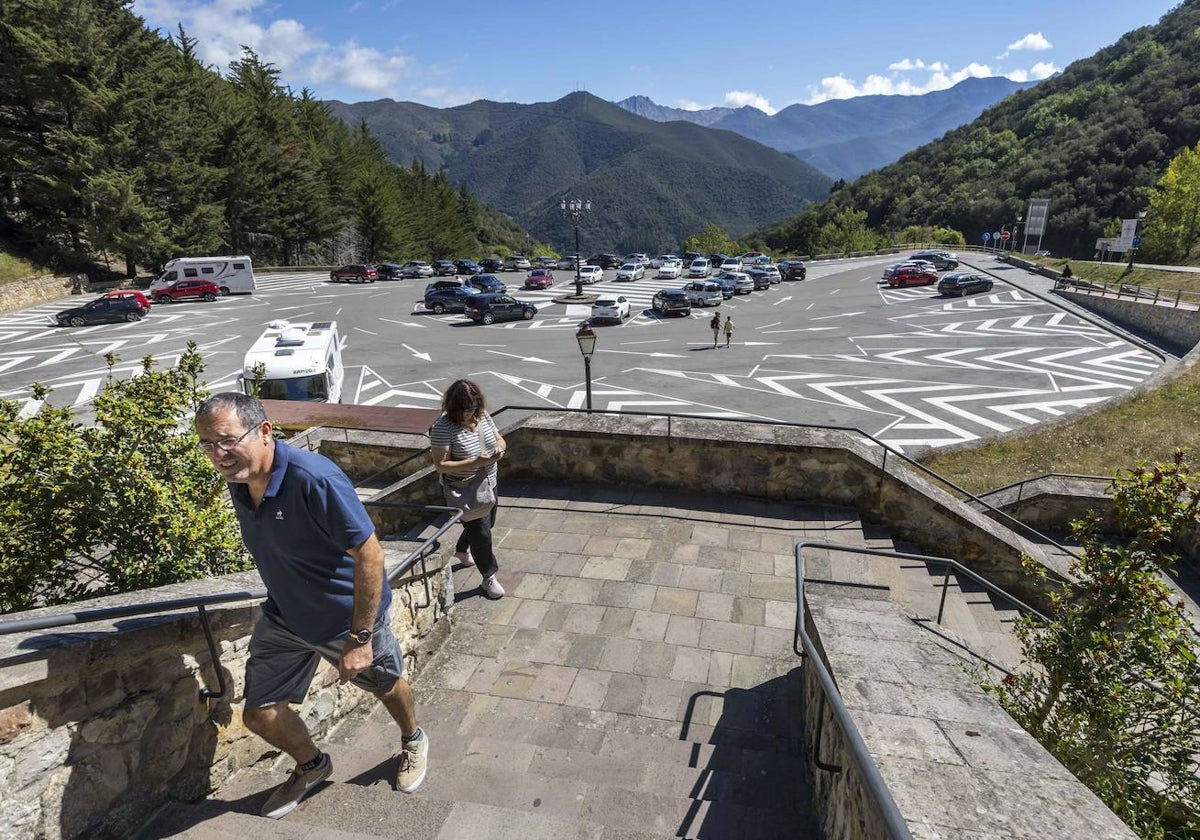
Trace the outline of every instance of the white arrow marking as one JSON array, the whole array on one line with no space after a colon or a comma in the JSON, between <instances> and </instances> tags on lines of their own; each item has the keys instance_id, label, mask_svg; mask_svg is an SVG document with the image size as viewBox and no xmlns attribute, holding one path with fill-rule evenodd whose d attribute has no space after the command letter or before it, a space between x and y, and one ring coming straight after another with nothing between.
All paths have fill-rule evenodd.
<instances>
[{"instance_id":1,"label":"white arrow marking","mask_svg":"<svg viewBox=\"0 0 1200 840\"><path fill-rule=\"evenodd\" d=\"M836 327L810 327L808 328L801 328L782 330L768 330L763 332L771 334L795 332L822 331L827 331L837 329Z\"/></svg>"},{"instance_id":2,"label":"white arrow marking","mask_svg":"<svg viewBox=\"0 0 1200 840\"><path fill-rule=\"evenodd\" d=\"M792 299L792 296L786 296L779 299L772 304L774 305L778 305ZM812 304L807 308L811 308Z\"/></svg>"},{"instance_id":3,"label":"white arrow marking","mask_svg":"<svg viewBox=\"0 0 1200 840\"><path fill-rule=\"evenodd\" d=\"M522 356L514 354L501 352L496 350L487 350L486 352L494 354L518 359L522 361L546 364L557 364L554 362L536 357ZM612 352L620 352L618 351L609 351Z\"/></svg>"},{"instance_id":4,"label":"white arrow marking","mask_svg":"<svg viewBox=\"0 0 1200 840\"><path fill-rule=\"evenodd\" d=\"M402 344L402 346L416 357L427 361L431 361L431 357L428 353L424 353L417 351L406 344Z\"/></svg>"},{"instance_id":5,"label":"white arrow marking","mask_svg":"<svg viewBox=\"0 0 1200 840\"><path fill-rule=\"evenodd\" d=\"M382 321L409 327L426 328L426 324L415 322L408 322L385 318L379 318Z\"/></svg>"},{"instance_id":6,"label":"white arrow marking","mask_svg":"<svg viewBox=\"0 0 1200 840\"><path fill-rule=\"evenodd\" d=\"M682 358L679 354L666 353L657 351L651 352L606 349L595 351L597 352L621 354L644 355L654 357L659 357Z\"/></svg>"},{"instance_id":7,"label":"white arrow marking","mask_svg":"<svg viewBox=\"0 0 1200 840\"><path fill-rule=\"evenodd\" d=\"M864 314L861 310L857 312L852 312L840 313L832 315L811 318L812 321L845 317L849 317Z\"/></svg>"}]
</instances>

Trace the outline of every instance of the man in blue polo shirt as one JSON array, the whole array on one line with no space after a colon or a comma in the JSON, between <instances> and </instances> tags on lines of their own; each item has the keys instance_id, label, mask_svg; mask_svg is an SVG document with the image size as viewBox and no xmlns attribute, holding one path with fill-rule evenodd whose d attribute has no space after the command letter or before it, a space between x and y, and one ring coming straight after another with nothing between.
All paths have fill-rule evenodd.
<instances>
[{"instance_id":1,"label":"man in blue polo shirt","mask_svg":"<svg viewBox=\"0 0 1200 840\"><path fill-rule=\"evenodd\" d=\"M290 705L302 702L322 657L337 666L340 678L375 694L401 727L402 743L395 785L406 794L417 789L425 777L429 739L417 725L413 692L403 676L403 658L387 617L391 594L384 568L384 554L367 513L345 473L325 457L276 441L260 401L235 391L210 396L197 410L195 424L200 448L228 483L241 532L269 593L249 644L243 716L247 728L292 757L297 765L286 782L273 792L261 810L265 817L280 818L295 808L308 791L331 775L331 758L318 749L299 715Z\"/></svg>"}]
</instances>

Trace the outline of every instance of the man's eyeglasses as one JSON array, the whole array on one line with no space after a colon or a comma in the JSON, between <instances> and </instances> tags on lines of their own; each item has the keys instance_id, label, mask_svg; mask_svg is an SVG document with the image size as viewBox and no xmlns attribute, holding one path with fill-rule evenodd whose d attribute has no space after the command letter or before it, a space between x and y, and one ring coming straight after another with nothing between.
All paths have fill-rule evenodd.
<instances>
[{"instance_id":1,"label":"man's eyeglasses","mask_svg":"<svg viewBox=\"0 0 1200 840\"><path fill-rule=\"evenodd\" d=\"M212 455L215 451L230 452L244 439L252 432L258 430L259 426L254 426L247 430L237 437L227 437L215 442L201 441L197 443L197 448L203 453L207 455Z\"/></svg>"}]
</instances>

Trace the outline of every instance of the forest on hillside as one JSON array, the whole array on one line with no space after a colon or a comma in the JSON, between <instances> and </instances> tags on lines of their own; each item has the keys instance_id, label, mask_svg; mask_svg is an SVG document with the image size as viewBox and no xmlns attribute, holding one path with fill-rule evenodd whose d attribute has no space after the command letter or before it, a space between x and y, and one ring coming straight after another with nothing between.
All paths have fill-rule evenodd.
<instances>
[{"instance_id":1,"label":"forest on hillside","mask_svg":"<svg viewBox=\"0 0 1200 840\"><path fill-rule=\"evenodd\" d=\"M1137 29L1091 57L1073 63L1058 76L1010 96L972 122L851 183L838 182L825 202L760 233L772 246L807 252L813 233L845 212L865 214L865 225L884 238L909 226L942 226L961 231L969 243L981 244L981 233L1012 228L1034 197L1050 199L1050 217L1043 244L1057 253L1080 258L1092 257L1097 239L1118 232L1120 221L1152 208L1152 193L1174 157L1200 141L1200 0L1187 0L1154 25ZM1149 230L1155 223L1153 211L1145 222Z\"/></svg>"},{"instance_id":2,"label":"forest on hillside","mask_svg":"<svg viewBox=\"0 0 1200 840\"><path fill-rule=\"evenodd\" d=\"M198 61L193 42L182 30L168 38L149 30L123 0L26 0L0 4L0 243L44 265L72 271L109 270L129 275L180 255L245 254L264 264L318 264L456 256L500 249L534 250L534 243L516 224L450 183L443 174L393 164L364 126L346 127L306 90L297 93L280 84L278 71L249 51L220 73Z\"/></svg>"}]
</instances>

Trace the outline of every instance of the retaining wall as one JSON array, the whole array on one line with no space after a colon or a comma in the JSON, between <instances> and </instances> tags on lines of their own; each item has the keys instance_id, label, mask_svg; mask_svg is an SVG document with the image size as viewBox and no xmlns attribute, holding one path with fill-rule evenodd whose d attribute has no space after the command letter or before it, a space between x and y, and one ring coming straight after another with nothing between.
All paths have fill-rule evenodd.
<instances>
[{"instance_id":1,"label":"retaining wall","mask_svg":"<svg viewBox=\"0 0 1200 840\"><path fill-rule=\"evenodd\" d=\"M1055 294L1112 322L1132 331L1153 336L1178 355L1184 355L1200 342L1200 311L1132 300L1127 300L1056 289Z\"/></svg>"},{"instance_id":2,"label":"retaining wall","mask_svg":"<svg viewBox=\"0 0 1200 840\"><path fill-rule=\"evenodd\" d=\"M0 284L0 313L7 313L54 300L60 299L72 293L72 282L70 278L60 276L46 275L3 284Z\"/></svg>"}]
</instances>

